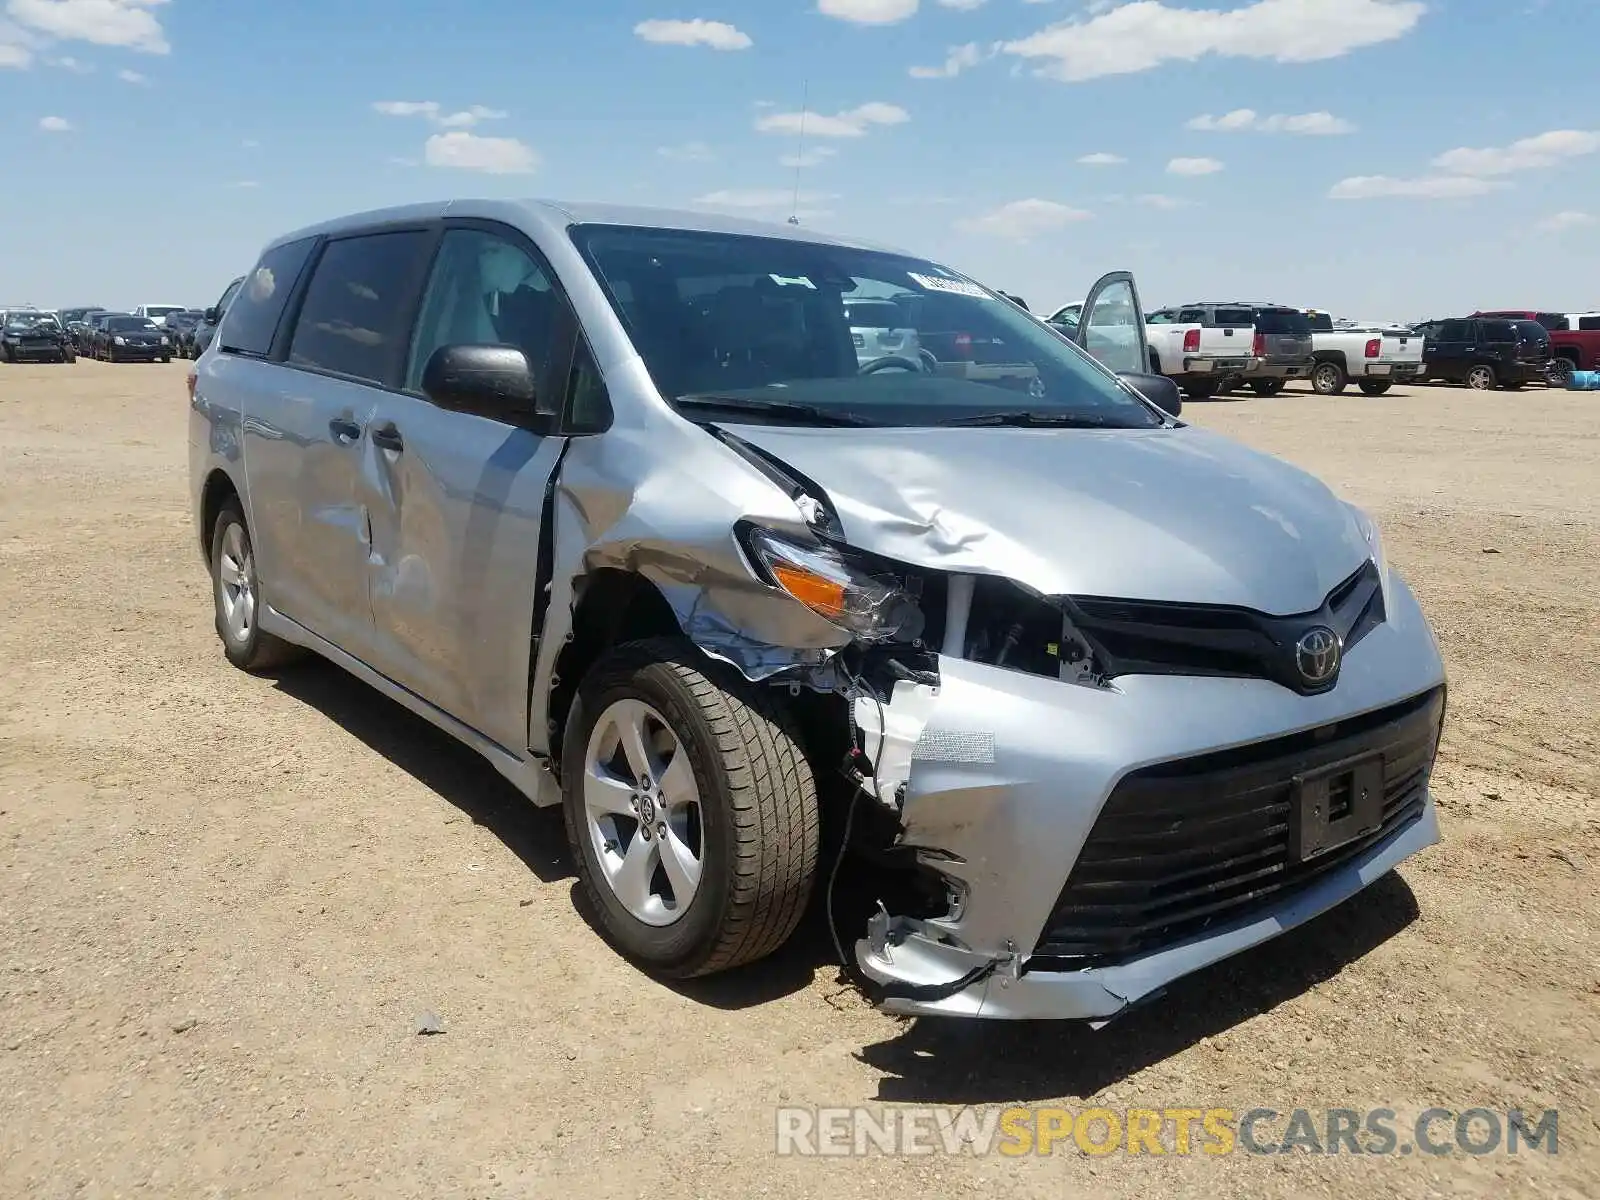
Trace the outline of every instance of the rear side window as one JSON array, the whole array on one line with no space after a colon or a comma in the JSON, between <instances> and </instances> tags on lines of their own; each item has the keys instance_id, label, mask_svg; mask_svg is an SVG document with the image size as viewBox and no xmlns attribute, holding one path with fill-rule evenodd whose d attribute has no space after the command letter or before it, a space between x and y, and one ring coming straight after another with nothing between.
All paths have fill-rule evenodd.
<instances>
[{"instance_id":1,"label":"rear side window","mask_svg":"<svg viewBox=\"0 0 1600 1200\"><path fill-rule=\"evenodd\" d=\"M288 360L292 365L337 373L381 384L387 381L406 343L421 260L432 244L432 234L420 230L370 234L328 242L314 269L291 339Z\"/></svg>"},{"instance_id":2,"label":"rear side window","mask_svg":"<svg viewBox=\"0 0 1600 1200\"><path fill-rule=\"evenodd\" d=\"M1446 320L1439 327L1438 339L1445 341L1469 341L1473 336L1473 323L1465 320Z\"/></svg>"},{"instance_id":3,"label":"rear side window","mask_svg":"<svg viewBox=\"0 0 1600 1200\"><path fill-rule=\"evenodd\" d=\"M1480 323L1482 331L1481 335L1484 340L1490 342L1508 342L1518 340L1513 324L1507 321L1484 321Z\"/></svg>"},{"instance_id":4,"label":"rear side window","mask_svg":"<svg viewBox=\"0 0 1600 1200\"><path fill-rule=\"evenodd\" d=\"M1273 334L1309 334L1312 330L1311 320L1305 314L1292 310L1285 310L1262 309L1255 314L1255 327L1258 332Z\"/></svg>"},{"instance_id":5,"label":"rear side window","mask_svg":"<svg viewBox=\"0 0 1600 1200\"><path fill-rule=\"evenodd\" d=\"M285 244L268 251L239 287L219 329L218 339L221 350L255 356L264 356L268 353L287 299L293 290L312 248L313 240L308 238Z\"/></svg>"},{"instance_id":6,"label":"rear side window","mask_svg":"<svg viewBox=\"0 0 1600 1200\"><path fill-rule=\"evenodd\" d=\"M1224 327L1231 326L1248 326L1253 324L1255 317L1253 311L1247 308L1224 308L1220 307L1215 310L1215 325Z\"/></svg>"},{"instance_id":7,"label":"rear side window","mask_svg":"<svg viewBox=\"0 0 1600 1200\"><path fill-rule=\"evenodd\" d=\"M1548 342L1549 338L1548 327L1539 322L1529 321L1514 322L1514 328L1517 339L1521 341L1540 343Z\"/></svg>"}]
</instances>

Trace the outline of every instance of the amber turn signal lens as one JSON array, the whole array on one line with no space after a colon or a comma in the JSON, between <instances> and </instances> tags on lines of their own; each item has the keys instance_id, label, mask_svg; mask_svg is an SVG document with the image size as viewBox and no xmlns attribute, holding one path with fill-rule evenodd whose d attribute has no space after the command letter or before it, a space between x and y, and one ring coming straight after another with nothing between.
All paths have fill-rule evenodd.
<instances>
[{"instance_id":1,"label":"amber turn signal lens","mask_svg":"<svg viewBox=\"0 0 1600 1200\"><path fill-rule=\"evenodd\" d=\"M774 577L783 589L800 602L825 615L838 616L845 611L845 584L786 563L774 562L770 565Z\"/></svg>"}]
</instances>

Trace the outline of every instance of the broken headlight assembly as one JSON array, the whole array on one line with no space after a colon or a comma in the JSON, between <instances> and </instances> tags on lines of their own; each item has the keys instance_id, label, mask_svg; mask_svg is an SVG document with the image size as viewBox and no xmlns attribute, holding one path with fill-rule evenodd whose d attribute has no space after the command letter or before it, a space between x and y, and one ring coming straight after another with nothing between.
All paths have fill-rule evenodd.
<instances>
[{"instance_id":1,"label":"broken headlight assembly","mask_svg":"<svg viewBox=\"0 0 1600 1200\"><path fill-rule=\"evenodd\" d=\"M915 641L923 632L924 618L918 603L900 579L851 560L846 553L822 544L804 545L763 529L747 528L744 542L765 580L827 620L850 632L861 642Z\"/></svg>"}]
</instances>

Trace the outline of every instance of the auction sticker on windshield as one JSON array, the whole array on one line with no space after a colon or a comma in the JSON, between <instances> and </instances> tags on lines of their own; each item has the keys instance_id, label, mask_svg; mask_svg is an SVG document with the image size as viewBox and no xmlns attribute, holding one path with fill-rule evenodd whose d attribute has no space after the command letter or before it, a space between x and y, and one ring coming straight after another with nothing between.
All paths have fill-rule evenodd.
<instances>
[{"instance_id":1,"label":"auction sticker on windshield","mask_svg":"<svg viewBox=\"0 0 1600 1200\"><path fill-rule=\"evenodd\" d=\"M944 279L911 272L908 278L927 290L966 296L978 299L990 299L989 295L979 285L960 280Z\"/></svg>"}]
</instances>

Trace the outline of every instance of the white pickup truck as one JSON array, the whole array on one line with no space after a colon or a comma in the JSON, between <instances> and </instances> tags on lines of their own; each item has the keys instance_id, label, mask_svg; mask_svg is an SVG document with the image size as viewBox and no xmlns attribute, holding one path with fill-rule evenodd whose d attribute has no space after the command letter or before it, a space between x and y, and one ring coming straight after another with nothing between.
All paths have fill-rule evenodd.
<instances>
[{"instance_id":1,"label":"white pickup truck","mask_svg":"<svg viewBox=\"0 0 1600 1200\"><path fill-rule=\"evenodd\" d=\"M1146 318L1146 333L1150 348L1152 369L1173 379L1191 399L1208 399L1217 394L1226 378L1242 376L1254 363L1255 330L1250 309L1213 308L1210 320L1204 307L1198 307L1170 308L1149 313Z\"/></svg>"},{"instance_id":2,"label":"white pickup truck","mask_svg":"<svg viewBox=\"0 0 1600 1200\"><path fill-rule=\"evenodd\" d=\"M1385 394L1395 382L1408 382L1423 376L1424 336L1402 327L1336 323L1328 313L1317 310L1304 310L1312 325L1314 363L1311 376L1312 389L1319 395L1333 396L1342 393L1350 381L1355 381L1365 395L1374 396Z\"/></svg>"}]
</instances>

